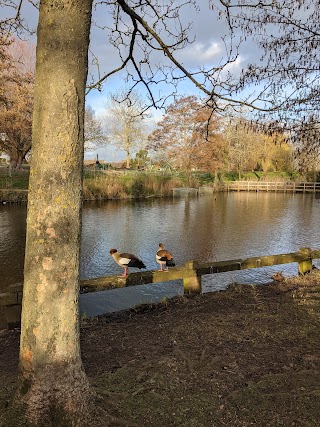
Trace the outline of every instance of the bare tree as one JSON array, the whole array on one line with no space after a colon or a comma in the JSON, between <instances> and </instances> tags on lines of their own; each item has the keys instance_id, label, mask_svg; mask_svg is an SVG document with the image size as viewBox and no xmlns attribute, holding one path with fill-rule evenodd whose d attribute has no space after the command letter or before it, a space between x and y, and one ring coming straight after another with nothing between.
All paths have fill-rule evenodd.
<instances>
[{"instance_id":1,"label":"bare tree","mask_svg":"<svg viewBox=\"0 0 320 427\"><path fill-rule=\"evenodd\" d=\"M320 163L320 146L319 142L320 138L320 124L319 119L311 115L305 122L301 123L300 127L295 129L292 136L296 149L296 154L295 156L298 170L304 179L308 179L310 176L313 181L317 181L317 172L319 171Z\"/></svg>"},{"instance_id":2,"label":"bare tree","mask_svg":"<svg viewBox=\"0 0 320 427\"><path fill-rule=\"evenodd\" d=\"M10 80L10 82L14 81L13 77L14 73L13 72L14 66L12 57L9 53L8 49L12 42L10 38L6 37L0 33L0 92L0 105L3 109L8 103L8 94L6 93L5 86Z\"/></svg>"},{"instance_id":3,"label":"bare tree","mask_svg":"<svg viewBox=\"0 0 320 427\"><path fill-rule=\"evenodd\" d=\"M108 138L106 134L103 129L102 125L101 120L96 117L94 112L91 108L87 107L85 110L84 133L84 147L85 151L94 150L104 145L108 144Z\"/></svg>"},{"instance_id":4,"label":"bare tree","mask_svg":"<svg viewBox=\"0 0 320 427\"><path fill-rule=\"evenodd\" d=\"M258 151L254 151L254 147L256 142L254 132L246 127L242 125L241 120L236 120L234 119L225 125L224 132L224 136L228 144L228 155L229 171L236 170L238 174L238 179L241 180L241 174L244 170L248 170L248 166L253 158L255 163L258 161L256 152Z\"/></svg>"},{"instance_id":5,"label":"bare tree","mask_svg":"<svg viewBox=\"0 0 320 427\"><path fill-rule=\"evenodd\" d=\"M292 161L293 157L293 148L286 142L287 137L282 134L271 133L271 135L266 131L264 126L260 127L254 125L243 117L233 117L231 121L230 118L225 124L223 134L228 144L228 154L229 170L236 170L238 173L239 180L243 171L261 171L265 172L282 170L288 172L292 171L293 167Z\"/></svg>"},{"instance_id":6,"label":"bare tree","mask_svg":"<svg viewBox=\"0 0 320 427\"><path fill-rule=\"evenodd\" d=\"M130 91L129 96L127 90L123 89L111 95L109 103L105 114L106 126L112 144L125 151L126 155L126 167L130 169L131 156L136 149L140 150L144 148L146 136L146 128L144 119L146 118L146 114L144 111L144 99L135 91Z\"/></svg>"}]
</instances>

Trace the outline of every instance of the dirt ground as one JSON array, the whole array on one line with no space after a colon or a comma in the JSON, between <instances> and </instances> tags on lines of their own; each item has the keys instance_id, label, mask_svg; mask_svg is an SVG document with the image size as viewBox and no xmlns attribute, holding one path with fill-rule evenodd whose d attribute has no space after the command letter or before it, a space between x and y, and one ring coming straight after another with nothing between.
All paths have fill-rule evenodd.
<instances>
[{"instance_id":1,"label":"dirt ground","mask_svg":"<svg viewBox=\"0 0 320 427\"><path fill-rule=\"evenodd\" d=\"M181 297L155 305L147 305L121 313L82 321L81 344L83 361L85 369L96 392L99 405L106 410L105 425L116 426L161 427L235 427L239 426L278 427L320 427L320 271L315 271L309 275L263 286L231 285L228 290L194 297ZM0 333L0 382L2 390L0 394L0 421L4 419L15 384L18 360L19 330L13 330Z\"/></svg>"}]
</instances>

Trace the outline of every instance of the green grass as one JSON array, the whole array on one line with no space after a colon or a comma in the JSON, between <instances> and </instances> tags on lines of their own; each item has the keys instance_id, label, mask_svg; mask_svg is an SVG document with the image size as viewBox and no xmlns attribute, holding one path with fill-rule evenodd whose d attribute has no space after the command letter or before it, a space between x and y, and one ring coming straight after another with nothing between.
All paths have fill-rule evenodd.
<instances>
[{"instance_id":1,"label":"green grass","mask_svg":"<svg viewBox=\"0 0 320 427\"><path fill-rule=\"evenodd\" d=\"M11 176L9 176L8 169L6 168L1 167L0 170L0 189L28 189L29 179L29 168L25 168L21 171L16 172L16 171L12 172Z\"/></svg>"}]
</instances>

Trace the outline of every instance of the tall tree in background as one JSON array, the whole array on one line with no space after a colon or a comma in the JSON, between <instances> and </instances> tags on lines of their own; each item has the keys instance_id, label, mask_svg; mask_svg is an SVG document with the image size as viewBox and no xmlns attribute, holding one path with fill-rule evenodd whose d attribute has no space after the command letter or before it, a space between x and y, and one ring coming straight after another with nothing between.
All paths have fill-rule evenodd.
<instances>
[{"instance_id":1,"label":"tall tree in background","mask_svg":"<svg viewBox=\"0 0 320 427\"><path fill-rule=\"evenodd\" d=\"M267 172L280 170L282 171L291 172L293 167L292 161L293 155L293 149L286 141L286 137L282 134L275 133L271 134L267 132L264 126L260 127L254 125L243 117L231 118L225 124L223 134L228 146L228 171L236 170L238 173L239 180L243 171L260 171Z\"/></svg>"},{"instance_id":2,"label":"tall tree in background","mask_svg":"<svg viewBox=\"0 0 320 427\"><path fill-rule=\"evenodd\" d=\"M168 157L175 166L188 173L194 168L203 168L211 170L216 170L221 168L223 164L224 158L223 154L220 150L222 146L222 139L218 132L218 122L216 117L212 115L211 109L207 107L195 96L187 96L178 99L168 107L167 111L163 118L158 124L156 129L149 137L149 148L156 152L160 151L165 151Z\"/></svg>"},{"instance_id":3,"label":"tall tree in background","mask_svg":"<svg viewBox=\"0 0 320 427\"><path fill-rule=\"evenodd\" d=\"M0 80L1 84L0 103L0 151L4 152L9 156L11 167L20 169L21 165L31 148L33 98L34 82L34 67L31 58L31 48L28 43L12 39L8 42L0 44L0 55L2 59L0 67Z\"/></svg>"},{"instance_id":4,"label":"tall tree in background","mask_svg":"<svg viewBox=\"0 0 320 427\"><path fill-rule=\"evenodd\" d=\"M295 160L297 164L297 169L304 179L311 177L312 181L317 181L317 172L319 171L320 163L320 123L318 118L314 116L310 116L307 121L296 127L291 133L291 139L296 149L295 156Z\"/></svg>"},{"instance_id":5,"label":"tall tree in background","mask_svg":"<svg viewBox=\"0 0 320 427\"><path fill-rule=\"evenodd\" d=\"M232 122L227 123L224 129L224 136L228 145L228 171L237 171L239 181L241 178L241 174L244 170L248 170L248 164L251 171L254 169L259 157L256 149L255 151L256 136L253 131L242 124L241 120L234 120L233 118Z\"/></svg>"},{"instance_id":6,"label":"tall tree in background","mask_svg":"<svg viewBox=\"0 0 320 427\"><path fill-rule=\"evenodd\" d=\"M143 149L145 145L145 124L144 120L145 116L144 109L144 99L135 91L131 91L129 95L127 95L127 91L123 89L112 95L106 112L106 127L108 131L110 142L115 145L120 149L125 151L126 155L126 167L130 168L131 157L135 149Z\"/></svg>"},{"instance_id":7,"label":"tall tree in background","mask_svg":"<svg viewBox=\"0 0 320 427\"><path fill-rule=\"evenodd\" d=\"M11 55L9 55L9 47L13 41L4 34L0 33L0 103L1 109L8 104L8 94L5 89L5 86L9 80L11 83L13 80L13 74L14 74L12 70L14 69L13 59Z\"/></svg>"},{"instance_id":8,"label":"tall tree in background","mask_svg":"<svg viewBox=\"0 0 320 427\"><path fill-rule=\"evenodd\" d=\"M209 109L206 107L201 110L197 116L197 120L199 120L199 126L197 130L197 141L194 162L194 167L199 170L209 171L213 173L217 176L218 172L225 170L227 158L227 144L222 131L222 119L216 115L209 114Z\"/></svg>"},{"instance_id":9,"label":"tall tree in background","mask_svg":"<svg viewBox=\"0 0 320 427\"><path fill-rule=\"evenodd\" d=\"M96 117L94 111L89 107L85 108L84 131L84 147L85 151L94 150L104 145L108 144L108 138L106 134L103 129L102 125L101 120Z\"/></svg>"}]
</instances>

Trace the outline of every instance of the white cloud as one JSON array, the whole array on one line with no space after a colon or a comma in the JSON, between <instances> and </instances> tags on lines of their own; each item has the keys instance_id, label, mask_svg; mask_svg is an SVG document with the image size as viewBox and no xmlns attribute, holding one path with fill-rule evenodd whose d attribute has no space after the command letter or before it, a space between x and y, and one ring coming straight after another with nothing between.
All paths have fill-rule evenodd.
<instances>
[{"instance_id":1,"label":"white cloud","mask_svg":"<svg viewBox=\"0 0 320 427\"><path fill-rule=\"evenodd\" d=\"M220 44L215 41L211 41L210 43L196 42L186 48L182 51L181 51L176 55L179 60L189 65L193 65L197 64L198 66L205 65L209 64L210 66L215 61L219 60L222 55L223 51Z\"/></svg>"},{"instance_id":2,"label":"white cloud","mask_svg":"<svg viewBox=\"0 0 320 427\"><path fill-rule=\"evenodd\" d=\"M245 64L244 65L244 60L242 56L240 54L234 61L227 64L224 69L225 72L229 71L230 72L234 75L236 75L241 72L241 71Z\"/></svg>"}]
</instances>

